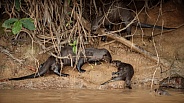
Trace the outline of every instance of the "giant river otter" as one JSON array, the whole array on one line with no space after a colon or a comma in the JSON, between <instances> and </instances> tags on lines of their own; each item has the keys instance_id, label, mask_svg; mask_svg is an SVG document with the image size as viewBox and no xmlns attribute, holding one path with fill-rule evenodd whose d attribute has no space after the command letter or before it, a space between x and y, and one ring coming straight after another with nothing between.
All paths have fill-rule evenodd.
<instances>
[{"instance_id":1,"label":"giant river otter","mask_svg":"<svg viewBox=\"0 0 184 103\"><path fill-rule=\"evenodd\" d=\"M131 29L132 25L145 28L151 28L155 27L155 28L168 30L171 29L175 29L173 28L168 28L160 26L147 24L141 23L136 20L132 22L132 21L134 18L134 17L131 10L127 8L125 4L121 1L115 1L103 7L103 15L95 18L92 22L91 25L91 30L93 33L99 28L102 26L107 28L108 26L108 29L112 29L112 26L111 25L123 24L128 27L126 29L127 35L131 35ZM129 39L131 38L126 38Z\"/></svg>"},{"instance_id":2,"label":"giant river otter","mask_svg":"<svg viewBox=\"0 0 184 103\"><path fill-rule=\"evenodd\" d=\"M127 88L132 89L131 84L131 80L134 74L134 70L132 65L125 63L122 62L118 60L114 60L110 63L114 66L117 67L118 71L117 72L113 72L112 75L113 77L109 80L101 84L102 85L104 85L110 82L121 80L125 81L126 85L126 87L129 87ZM116 75L118 76L113 76Z\"/></svg>"},{"instance_id":3,"label":"giant river otter","mask_svg":"<svg viewBox=\"0 0 184 103\"><path fill-rule=\"evenodd\" d=\"M172 94L168 94L170 93L165 90L161 88L157 88L159 89L154 89L154 92L158 95L165 95L170 96Z\"/></svg>"},{"instance_id":4,"label":"giant river otter","mask_svg":"<svg viewBox=\"0 0 184 103\"><path fill-rule=\"evenodd\" d=\"M85 64L83 63L89 62L89 63L93 62L97 62L101 61L110 62L112 61L112 59L111 55L108 50L104 49L89 48L85 48L87 49L84 49L83 53L81 53L77 63L76 66L77 70L81 73L86 71L80 68ZM58 62L56 58L54 56L50 56L40 67L37 73L36 73L29 75L21 77L16 78L12 78L8 80L21 80L25 79L34 78L41 76L42 76L49 70L51 70L56 74L60 76L68 76L68 74L60 73L60 69L61 71L62 67L60 67L60 62ZM72 62L73 63L76 63L76 55L73 51L71 46L67 46L67 47L62 48L60 53L61 57L70 57L70 59L68 58L63 58L62 60L63 66L70 66Z\"/></svg>"}]
</instances>

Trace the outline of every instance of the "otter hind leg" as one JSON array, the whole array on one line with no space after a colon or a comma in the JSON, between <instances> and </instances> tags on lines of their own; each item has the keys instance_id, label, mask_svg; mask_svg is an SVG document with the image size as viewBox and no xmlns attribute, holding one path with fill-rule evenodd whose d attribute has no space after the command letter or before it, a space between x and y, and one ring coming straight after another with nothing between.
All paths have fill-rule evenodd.
<instances>
[{"instance_id":1,"label":"otter hind leg","mask_svg":"<svg viewBox=\"0 0 184 103\"><path fill-rule=\"evenodd\" d=\"M79 72L82 73L86 71L87 70L85 70L81 68L85 62L84 58L79 58L78 62L76 67Z\"/></svg>"},{"instance_id":2,"label":"otter hind leg","mask_svg":"<svg viewBox=\"0 0 184 103\"><path fill-rule=\"evenodd\" d=\"M54 71L54 72L56 75L65 77L69 76L69 74L61 73L57 71Z\"/></svg>"},{"instance_id":3,"label":"otter hind leg","mask_svg":"<svg viewBox=\"0 0 184 103\"><path fill-rule=\"evenodd\" d=\"M53 69L53 71L56 75L66 77L70 75L68 74L67 74L59 72L60 71L62 67L59 67L58 64L56 64L54 63L51 68L52 71Z\"/></svg>"}]
</instances>

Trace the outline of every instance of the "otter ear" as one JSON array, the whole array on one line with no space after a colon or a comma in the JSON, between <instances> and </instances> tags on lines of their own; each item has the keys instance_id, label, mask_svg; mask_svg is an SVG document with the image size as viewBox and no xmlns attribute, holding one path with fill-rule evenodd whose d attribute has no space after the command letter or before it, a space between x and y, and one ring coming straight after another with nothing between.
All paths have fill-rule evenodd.
<instances>
[{"instance_id":1,"label":"otter ear","mask_svg":"<svg viewBox=\"0 0 184 103\"><path fill-rule=\"evenodd\" d=\"M110 62L115 65L116 65L116 62L113 60Z\"/></svg>"},{"instance_id":2,"label":"otter ear","mask_svg":"<svg viewBox=\"0 0 184 103\"><path fill-rule=\"evenodd\" d=\"M116 60L114 60L115 65L116 65L117 67L119 62Z\"/></svg>"},{"instance_id":3,"label":"otter ear","mask_svg":"<svg viewBox=\"0 0 184 103\"><path fill-rule=\"evenodd\" d=\"M118 62L115 62L117 67L118 63Z\"/></svg>"}]
</instances>

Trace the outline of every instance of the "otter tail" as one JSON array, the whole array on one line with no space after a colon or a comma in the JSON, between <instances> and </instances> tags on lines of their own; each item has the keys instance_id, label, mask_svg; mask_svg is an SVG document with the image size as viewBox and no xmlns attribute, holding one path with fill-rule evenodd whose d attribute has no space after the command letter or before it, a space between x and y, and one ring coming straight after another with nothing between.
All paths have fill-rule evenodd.
<instances>
[{"instance_id":1,"label":"otter tail","mask_svg":"<svg viewBox=\"0 0 184 103\"><path fill-rule=\"evenodd\" d=\"M44 74L40 75L39 73L34 73L36 74L33 74L21 77L8 79L9 80L21 80L33 78L36 78L43 75Z\"/></svg>"},{"instance_id":2,"label":"otter tail","mask_svg":"<svg viewBox=\"0 0 184 103\"><path fill-rule=\"evenodd\" d=\"M21 77L15 78L11 78L7 80L21 80L35 78L42 76L48 71L51 66L55 61L55 58L51 56L50 56L45 63L41 64L41 66L39 68L38 72L33 74Z\"/></svg>"},{"instance_id":3,"label":"otter tail","mask_svg":"<svg viewBox=\"0 0 184 103\"><path fill-rule=\"evenodd\" d=\"M46 73L48 69L43 67L45 66L43 65L44 66L41 65L38 72L36 73L25 76L20 77L16 78L11 78L7 80L22 80L27 79L36 78L42 76ZM45 63L44 62L44 64L45 64Z\"/></svg>"},{"instance_id":4,"label":"otter tail","mask_svg":"<svg viewBox=\"0 0 184 103\"><path fill-rule=\"evenodd\" d=\"M161 26L148 24L142 23L135 24L137 23L133 24L136 25L140 26L138 27L147 28L151 28L156 27L154 28L166 30L177 29L175 28L169 28Z\"/></svg>"}]
</instances>

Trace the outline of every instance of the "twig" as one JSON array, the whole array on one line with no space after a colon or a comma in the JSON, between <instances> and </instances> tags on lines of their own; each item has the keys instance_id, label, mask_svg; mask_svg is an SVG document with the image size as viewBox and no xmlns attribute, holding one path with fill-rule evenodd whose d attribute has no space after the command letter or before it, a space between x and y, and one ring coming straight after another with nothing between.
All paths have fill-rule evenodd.
<instances>
[{"instance_id":1,"label":"twig","mask_svg":"<svg viewBox=\"0 0 184 103\"><path fill-rule=\"evenodd\" d=\"M19 59L13 56L9 51L5 49L0 45L0 51L8 56L17 62L22 65L24 60Z\"/></svg>"},{"instance_id":2,"label":"twig","mask_svg":"<svg viewBox=\"0 0 184 103\"><path fill-rule=\"evenodd\" d=\"M117 40L112 40L112 41L101 44L100 46L104 46L115 42Z\"/></svg>"},{"instance_id":3,"label":"twig","mask_svg":"<svg viewBox=\"0 0 184 103\"><path fill-rule=\"evenodd\" d=\"M155 40L156 39L152 38L153 45L156 53L157 58L158 62L157 60L157 65L159 66L160 59L156 45ZM152 35L153 37L153 32L155 28L156 23L158 22L159 18L162 14L162 0L160 4L159 13L157 19L154 25L154 27L152 31ZM151 85L151 91L153 86L155 75L158 69L158 67L157 67L154 72L153 75ZM163 30L162 28L161 35L162 35ZM162 23L163 24L163 20ZM163 27L163 25L161 26Z\"/></svg>"}]
</instances>

